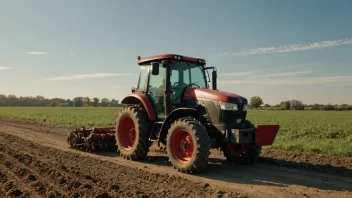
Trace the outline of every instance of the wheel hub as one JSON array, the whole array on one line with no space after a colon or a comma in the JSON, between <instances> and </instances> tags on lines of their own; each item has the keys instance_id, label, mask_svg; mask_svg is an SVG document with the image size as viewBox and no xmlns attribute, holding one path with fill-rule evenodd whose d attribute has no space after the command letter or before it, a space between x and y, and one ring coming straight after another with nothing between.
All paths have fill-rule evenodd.
<instances>
[{"instance_id":1,"label":"wheel hub","mask_svg":"<svg viewBox=\"0 0 352 198\"><path fill-rule=\"evenodd\" d=\"M194 146L192 138L188 132L187 131L179 130L175 132L174 136L173 134L172 144L172 152L176 160L177 161L182 164L185 164L189 162L192 158L193 154Z\"/></svg>"},{"instance_id":2,"label":"wheel hub","mask_svg":"<svg viewBox=\"0 0 352 198\"><path fill-rule=\"evenodd\" d=\"M128 135L130 136L134 136L134 130L132 129L130 129Z\"/></svg>"},{"instance_id":3,"label":"wheel hub","mask_svg":"<svg viewBox=\"0 0 352 198\"><path fill-rule=\"evenodd\" d=\"M190 145L188 141L183 141L181 144L181 149L182 147L183 151L187 151L189 149Z\"/></svg>"}]
</instances>

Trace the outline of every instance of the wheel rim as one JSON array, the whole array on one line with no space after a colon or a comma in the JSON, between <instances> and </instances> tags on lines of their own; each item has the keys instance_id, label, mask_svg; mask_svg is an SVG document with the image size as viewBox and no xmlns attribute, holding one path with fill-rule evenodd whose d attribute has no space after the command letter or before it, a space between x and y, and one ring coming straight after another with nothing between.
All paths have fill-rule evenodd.
<instances>
[{"instance_id":1,"label":"wheel rim","mask_svg":"<svg viewBox=\"0 0 352 198\"><path fill-rule=\"evenodd\" d=\"M123 150L130 151L132 148L135 142L136 136L136 132L134 123L130 116L125 116L121 118L120 121L118 129L118 134L119 142Z\"/></svg>"},{"instance_id":2,"label":"wheel rim","mask_svg":"<svg viewBox=\"0 0 352 198\"><path fill-rule=\"evenodd\" d=\"M247 144L227 144L226 147L226 149L229 155L233 157L240 157L244 154L247 149Z\"/></svg>"},{"instance_id":3,"label":"wheel rim","mask_svg":"<svg viewBox=\"0 0 352 198\"><path fill-rule=\"evenodd\" d=\"M194 146L192 138L187 131L179 130L177 131L176 131L172 138L171 143L171 147L172 153L176 161L182 164L186 164L191 160L193 156Z\"/></svg>"}]
</instances>

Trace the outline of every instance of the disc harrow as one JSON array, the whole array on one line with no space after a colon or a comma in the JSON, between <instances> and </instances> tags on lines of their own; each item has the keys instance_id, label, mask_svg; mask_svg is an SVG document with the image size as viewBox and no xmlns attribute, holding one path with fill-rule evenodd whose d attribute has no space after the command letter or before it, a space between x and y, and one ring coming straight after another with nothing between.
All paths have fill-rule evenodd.
<instances>
[{"instance_id":1,"label":"disc harrow","mask_svg":"<svg viewBox=\"0 0 352 198\"><path fill-rule=\"evenodd\" d=\"M70 133L67 139L68 144L73 148L79 150L87 151L88 152L92 152L101 150L105 151L110 150L116 150L115 129L114 127L100 128L87 129L84 127L82 128L78 128L71 132Z\"/></svg>"}]
</instances>

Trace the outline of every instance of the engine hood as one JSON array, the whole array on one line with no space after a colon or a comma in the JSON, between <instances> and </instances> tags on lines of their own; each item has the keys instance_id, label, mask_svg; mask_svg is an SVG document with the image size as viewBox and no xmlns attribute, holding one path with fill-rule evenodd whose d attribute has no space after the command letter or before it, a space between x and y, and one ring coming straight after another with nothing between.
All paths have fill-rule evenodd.
<instances>
[{"instance_id":1,"label":"engine hood","mask_svg":"<svg viewBox=\"0 0 352 198\"><path fill-rule=\"evenodd\" d=\"M239 95L232 93L221 91L213 90L209 89L197 88L186 88L184 92L184 99L200 99L215 100L224 102L235 103L243 103L247 104L248 103L247 99Z\"/></svg>"}]
</instances>

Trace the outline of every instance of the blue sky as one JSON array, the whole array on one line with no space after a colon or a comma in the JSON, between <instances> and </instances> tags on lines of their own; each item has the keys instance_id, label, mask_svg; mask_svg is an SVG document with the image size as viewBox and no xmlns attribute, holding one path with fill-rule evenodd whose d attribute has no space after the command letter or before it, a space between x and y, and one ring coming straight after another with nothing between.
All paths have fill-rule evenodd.
<instances>
[{"instance_id":1,"label":"blue sky","mask_svg":"<svg viewBox=\"0 0 352 198\"><path fill-rule=\"evenodd\" d=\"M55 97L72 98L76 96L103 97L121 99L130 92L130 88L136 85L139 68L136 57L167 53L175 53L195 57L206 58L208 66L217 66L219 74L219 89L236 93L248 98L258 95L262 97L265 103L276 104L283 100L298 99L308 104L315 103L352 103L352 2L348 0L342 1L313 0L307 1L252 0L240 1L229 0L215 1L164 1L150 0L128 1L58 0L46 1L42 0L10 1L0 0L0 93L27 96L42 95L46 97Z\"/></svg>"}]
</instances>

